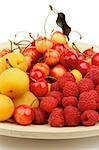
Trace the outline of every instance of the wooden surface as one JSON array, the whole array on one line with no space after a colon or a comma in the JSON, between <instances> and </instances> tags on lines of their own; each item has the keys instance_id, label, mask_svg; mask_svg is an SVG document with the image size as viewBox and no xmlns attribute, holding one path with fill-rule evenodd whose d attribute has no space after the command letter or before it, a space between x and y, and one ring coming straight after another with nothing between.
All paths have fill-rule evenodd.
<instances>
[{"instance_id":1,"label":"wooden surface","mask_svg":"<svg viewBox=\"0 0 99 150\"><path fill-rule=\"evenodd\" d=\"M14 124L6 123L0 123L0 135L15 137L25 138L40 139L65 139L82 138L87 137L98 136L99 134L99 124L95 125L97 126L87 127L82 126L76 127L69 127L55 128L51 127L48 125L38 125L22 126ZM77 45L81 50L86 49L90 47L91 47L91 45L85 44L78 44L77 42ZM0 49L5 48L9 48L9 46L10 46L8 42L1 44L0 45ZM94 46L95 51L99 51L99 47L98 46Z\"/></svg>"}]
</instances>

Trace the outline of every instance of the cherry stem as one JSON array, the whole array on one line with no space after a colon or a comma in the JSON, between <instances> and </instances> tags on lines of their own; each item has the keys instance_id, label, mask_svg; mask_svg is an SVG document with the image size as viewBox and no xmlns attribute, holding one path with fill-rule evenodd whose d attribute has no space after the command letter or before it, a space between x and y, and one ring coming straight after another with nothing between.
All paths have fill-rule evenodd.
<instances>
[{"instance_id":1,"label":"cherry stem","mask_svg":"<svg viewBox=\"0 0 99 150\"><path fill-rule=\"evenodd\" d=\"M49 6L51 10L52 11L57 14L59 13L55 8L50 5Z\"/></svg>"},{"instance_id":2,"label":"cherry stem","mask_svg":"<svg viewBox=\"0 0 99 150\"><path fill-rule=\"evenodd\" d=\"M79 50L81 49L78 49L78 48L74 42L72 43L72 47L76 49L78 52L83 53Z\"/></svg>"},{"instance_id":3,"label":"cherry stem","mask_svg":"<svg viewBox=\"0 0 99 150\"><path fill-rule=\"evenodd\" d=\"M44 24L44 28L45 38L47 34L46 29L46 24L49 17L52 10L50 8L50 10L45 20Z\"/></svg>"},{"instance_id":4,"label":"cherry stem","mask_svg":"<svg viewBox=\"0 0 99 150\"><path fill-rule=\"evenodd\" d=\"M13 68L13 67L10 63L8 59L9 58L6 58L6 62L9 66Z\"/></svg>"},{"instance_id":5,"label":"cherry stem","mask_svg":"<svg viewBox=\"0 0 99 150\"><path fill-rule=\"evenodd\" d=\"M30 77L30 79L34 82L36 82L36 80Z\"/></svg>"},{"instance_id":6,"label":"cherry stem","mask_svg":"<svg viewBox=\"0 0 99 150\"><path fill-rule=\"evenodd\" d=\"M9 41L11 46L11 50L9 51L13 52L12 41L11 40L7 40Z\"/></svg>"},{"instance_id":7,"label":"cherry stem","mask_svg":"<svg viewBox=\"0 0 99 150\"><path fill-rule=\"evenodd\" d=\"M36 99L34 99L30 105L31 108Z\"/></svg>"},{"instance_id":8,"label":"cherry stem","mask_svg":"<svg viewBox=\"0 0 99 150\"><path fill-rule=\"evenodd\" d=\"M77 31L72 30L71 32L74 32L79 34L80 38L81 39L82 39L82 35Z\"/></svg>"},{"instance_id":9,"label":"cherry stem","mask_svg":"<svg viewBox=\"0 0 99 150\"><path fill-rule=\"evenodd\" d=\"M16 48L20 50L20 54L22 50L20 46L18 46L20 45L15 42L12 43L18 47L19 48Z\"/></svg>"},{"instance_id":10,"label":"cherry stem","mask_svg":"<svg viewBox=\"0 0 99 150\"><path fill-rule=\"evenodd\" d=\"M33 39L33 42L35 40L34 37L33 37L31 32L21 31L15 34L15 36L16 38L19 34L24 33L25 33L29 35L29 37Z\"/></svg>"}]
</instances>

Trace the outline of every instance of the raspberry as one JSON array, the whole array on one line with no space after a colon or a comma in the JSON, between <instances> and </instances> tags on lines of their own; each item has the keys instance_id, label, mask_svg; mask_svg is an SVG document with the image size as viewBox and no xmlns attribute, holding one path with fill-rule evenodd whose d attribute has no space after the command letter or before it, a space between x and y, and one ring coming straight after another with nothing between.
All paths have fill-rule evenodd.
<instances>
[{"instance_id":1,"label":"raspberry","mask_svg":"<svg viewBox=\"0 0 99 150\"><path fill-rule=\"evenodd\" d=\"M95 89L99 95L99 85L97 85Z\"/></svg>"},{"instance_id":2,"label":"raspberry","mask_svg":"<svg viewBox=\"0 0 99 150\"><path fill-rule=\"evenodd\" d=\"M65 107L69 105L77 107L78 102L77 98L73 96L68 96L70 97L65 97L62 99L62 103L63 107Z\"/></svg>"},{"instance_id":3,"label":"raspberry","mask_svg":"<svg viewBox=\"0 0 99 150\"><path fill-rule=\"evenodd\" d=\"M77 84L71 81L67 81L64 86L63 91L63 93L64 97L73 96L78 96L79 92L78 93L78 88Z\"/></svg>"},{"instance_id":4,"label":"raspberry","mask_svg":"<svg viewBox=\"0 0 99 150\"><path fill-rule=\"evenodd\" d=\"M47 121L47 116L46 112L42 110L42 109L38 107L39 108L33 108L34 112L34 119L35 117L34 123L40 125L41 124L45 124Z\"/></svg>"},{"instance_id":5,"label":"raspberry","mask_svg":"<svg viewBox=\"0 0 99 150\"><path fill-rule=\"evenodd\" d=\"M76 107L72 106L67 106L66 108L65 106L64 113L65 121L66 125L72 127L72 126L76 126L80 124L80 112Z\"/></svg>"},{"instance_id":6,"label":"raspberry","mask_svg":"<svg viewBox=\"0 0 99 150\"><path fill-rule=\"evenodd\" d=\"M67 81L70 81L75 82L76 81L74 75L72 73L68 72L67 73L60 77L57 82L58 82L58 84L62 92L64 86Z\"/></svg>"},{"instance_id":7,"label":"raspberry","mask_svg":"<svg viewBox=\"0 0 99 150\"><path fill-rule=\"evenodd\" d=\"M50 125L50 126L55 127L63 127L65 124L64 116L63 109L61 108L57 108L53 109L53 110L49 117L48 122Z\"/></svg>"},{"instance_id":8,"label":"raspberry","mask_svg":"<svg viewBox=\"0 0 99 150\"><path fill-rule=\"evenodd\" d=\"M91 109L94 110L96 109L96 100L92 94L93 94L93 89L92 91L86 92L81 93L79 98L78 107L80 110L80 111L84 112L83 111Z\"/></svg>"},{"instance_id":9,"label":"raspberry","mask_svg":"<svg viewBox=\"0 0 99 150\"><path fill-rule=\"evenodd\" d=\"M51 113L53 109L57 107L58 103L58 100L55 98L51 96L47 96L43 98L40 104L41 109L49 113Z\"/></svg>"},{"instance_id":10,"label":"raspberry","mask_svg":"<svg viewBox=\"0 0 99 150\"><path fill-rule=\"evenodd\" d=\"M99 69L93 69L95 68L91 69L90 69L88 73L87 73L85 77L87 78L91 78L89 79L93 80L94 84L97 85L99 84Z\"/></svg>"},{"instance_id":11,"label":"raspberry","mask_svg":"<svg viewBox=\"0 0 99 150\"><path fill-rule=\"evenodd\" d=\"M57 99L58 100L58 104L61 105L62 101L62 97L63 97L61 92L57 91L52 91L46 96L51 96Z\"/></svg>"},{"instance_id":12,"label":"raspberry","mask_svg":"<svg viewBox=\"0 0 99 150\"><path fill-rule=\"evenodd\" d=\"M58 82L55 82L51 84L51 91L60 91L59 87Z\"/></svg>"},{"instance_id":13,"label":"raspberry","mask_svg":"<svg viewBox=\"0 0 99 150\"><path fill-rule=\"evenodd\" d=\"M85 78L81 80L78 84L79 93L86 92L91 91L89 90L94 90L94 84L92 80L90 79Z\"/></svg>"},{"instance_id":14,"label":"raspberry","mask_svg":"<svg viewBox=\"0 0 99 150\"><path fill-rule=\"evenodd\" d=\"M81 116L81 121L84 126L92 126L96 124L98 120L98 113L96 111L92 110L87 110L83 112Z\"/></svg>"}]
</instances>

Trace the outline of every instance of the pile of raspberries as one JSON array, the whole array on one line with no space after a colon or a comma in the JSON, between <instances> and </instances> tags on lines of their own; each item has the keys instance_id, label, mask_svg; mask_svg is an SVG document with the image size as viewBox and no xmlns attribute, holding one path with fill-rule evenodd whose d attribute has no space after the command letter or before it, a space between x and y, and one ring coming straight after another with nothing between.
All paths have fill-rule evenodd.
<instances>
[{"instance_id":1,"label":"pile of raspberries","mask_svg":"<svg viewBox=\"0 0 99 150\"><path fill-rule=\"evenodd\" d=\"M96 69L93 65L89 70L85 77L80 81L77 83L76 84L75 78L72 73L68 72L57 80L56 82L52 83L51 90L51 92L49 93L44 97L40 100L40 107L34 110L37 115L36 116L35 123L38 124L44 124L48 122L49 125L53 127L71 127L84 125L85 126L92 126L96 124L99 120L99 74L99 70L98 66Z\"/></svg>"}]
</instances>

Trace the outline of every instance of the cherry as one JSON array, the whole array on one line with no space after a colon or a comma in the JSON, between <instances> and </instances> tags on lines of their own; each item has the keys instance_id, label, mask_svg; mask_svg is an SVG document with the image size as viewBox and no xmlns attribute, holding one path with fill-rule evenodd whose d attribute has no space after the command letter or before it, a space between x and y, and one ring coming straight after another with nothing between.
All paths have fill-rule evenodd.
<instances>
[{"instance_id":1,"label":"cherry","mask_svg":"<svg viewBox=\"0 0 99 150\"><path fill-rule=\"evenodd\" d=\"M78 54L78 59L81 60L85 60L85 56L80 52L76 53Z\"/></svg>"},{"instance_id":2,"label":"cherry","mask_svg":"<svg viewBox=\"0 0 99 150\"><path fill-rule=\"evenodd\" d=\"M51 49L53 46L53 42L52 41L48 39L43 37L39 37L35 42L35 44L37 51L41 53L46 53L44 52L48 49Z\"/></svg>"},{"instance_id":3,"label":"cherry","mask_svg":"<svg viewBox=\"0 0 99 150\"><path fill-rule=\"evenodd\" d=\"M37 69L31 69L29 75L30 79L33 78L31 79L39 80L41 78L45 78L45 75L41 70Z\"/></svg>"},{"instance_id":4,"label":"cherry","mask_svg":"<svg viewBox=\"0 0 99 150\"><path fill-rule=\"evenodd\" d=\"M0 58L9 53L10 53L10 50L8 49L3 49L0 53Z\"/></svg>"},{"instance_id":5,"label":"cherry","mask_svg":"<svg viewBox=\"0 0 99 150\"><path fill-rule=\"evenodd\" d=\"M32 62L36 63L41 56L41 53L38 52L35 47L31 46L32 47L28 47L22 52L24 56L31 56L32 60Z\"/></svg>"},{"instance_id":6,"label":"cherry","mask_svg":"<svg viewBox=\"0 0 99 150\"><path fill-rule=\"evenodd\" d=\"M92 58L92 64L98 66L99 68L99 52L95 54Z\"/></svg>"},{"instance_id":7,"label":"cherry","mask_svg":"<svg viewBox=\"0 0 99 150\"><path fill-rule=\"evenodd\" d=\"M83 77L85 76L90 66L91 65L87 62L83 60L81 60L78 62L78 66L77 64L76 69L80 71Z\"/></svg>"},{"instance_id":8,"label":"cherry","mask_svg":"<svg viewBox=\"0 0 99 150\"><path fill-rule=\"evenodd\" d=\"M57 31L53 33L52 32L51 39L53 42L54 43L65 44L66 42L66 37L62 32L58 31Z\"/></svg>"},{"instance_id":9,"label":"cherry","mask_svg":"<svg viewBox=\"0 0 99 150\"><path fill-rule=\"evenodd\" d=\"M55 78L58 79L67 72L64 66L60 64L55 65L52 69L51 67L50 75Z\"/></svg>"},{"instance_id":10,"label":"cherry","mask_svg":"<svg viewBox=\"0 0 99 150\"><path fill-rule=\"evenodd\" d=\"M55 50L53 49L49 49L49 50L45 52L44 57L44 59L47 65L52 66L58 63L59 63L60 58L60 54Z\"/></svg>"},{"instance_id":11,"label":"cherry","mask_svg":"<svg viewBox=\"0 0 99 150\"><path fill-rule=\"evenodd\" d=\"M62 44L56 43L58 44L54 44L53 49L54 49L59 52L60 55L65 51L67 50L67 44Z\"/></svg>"},{"instance_id":12,"label":"cherry","mask_svg":"<svg viewBox=\"0 0 99 150\"><path fill-rule=\"evenodd\" d=\"M65 52L61 55L60 60L61 64L66 67L67 70L71 69L75 69L78 63L78 57L71 51L67 51L69 52Z\"/></svg>"},{"instance_id":13,"label":"cherry","mask_svg":"<svg viewBox=\"0 0 99 150\"><path fill-rule=\"evenodd\" d=\"M48 74L49 76L50 70L49 66L45 63L41 63L43 62L39 63L36 63L33 67L33 69L38 69L42 71L45 75L47 78Z\"/></svg>"},{"instance_id":14,"label":"cherry","mask_svg":"<svg viewBox=\"0 0 99 150\"><path fill-rule=\"evenodd\" d=\"M92 57L95 53L93 50L94 47L91 47L91 48L84 50L83 55L86 57Z\"/></svg>"},{"instance_id":15,"label":"cherry","mask_svg":"<svg viewBox=\"0 0 99 150\"><path fill-rule=\"evenodd\" d=\"M28 65L28 72L32 67L32 57L28 55L24 56L26 61Z\"/></svg>"},{"instance_id":16,"label":"cherry","mask_svg":"<svg viewBox=\"0 0 99 150\"><path fill-rule=\"evenodd\" d=\"M43 79L40 79L35 82L31 82L30 85L30 91L33 92L34 95L38 97L41 97L46 95L48 91L48 85L47 81Z\"/></svg>"},{"instance_id":17,"label":"cherry","mask_svg":"<svg viewBox=\"0 0 99 150\"><path fill-rule=\"evenodd\" d=\"M14 113L14 118L17 123L21 125L27 125L31 124L34 120L34 112L32 108L26 105L21 105L17 107L16 106Z\"/></svg>"}]
</instances>

